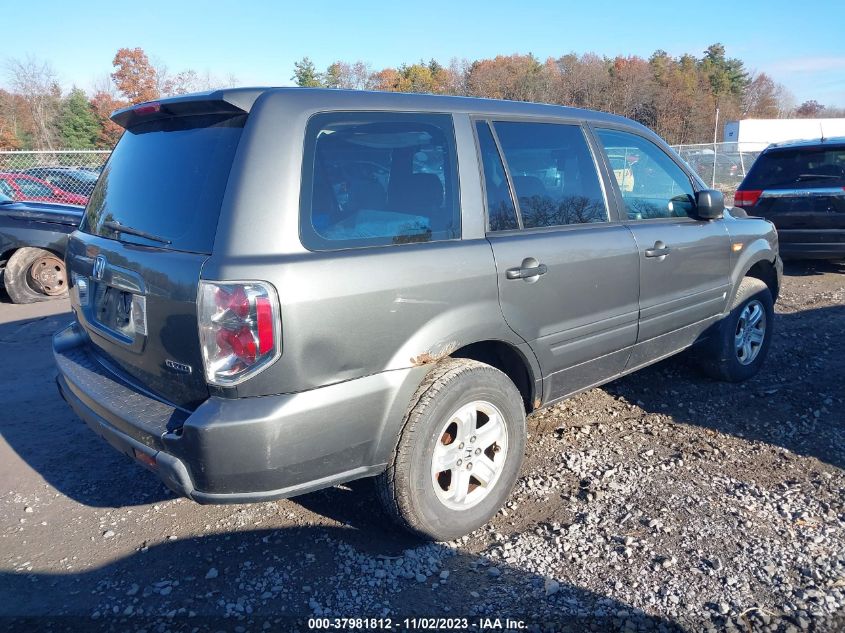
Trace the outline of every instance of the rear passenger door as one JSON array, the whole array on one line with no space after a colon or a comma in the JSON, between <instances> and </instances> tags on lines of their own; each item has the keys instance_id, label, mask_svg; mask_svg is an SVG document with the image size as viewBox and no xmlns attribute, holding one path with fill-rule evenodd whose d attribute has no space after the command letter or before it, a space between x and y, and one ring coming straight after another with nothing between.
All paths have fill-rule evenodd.
<instances>
[{"instance_id":1,"label":"rear passenger door","mask_svg":"<svg viewBox=\"0 0 845 633\"><path fill-rule=\"evenodd\" d=\"M603 185L586 131L577 121L572 123L477 119L474 123L484 176L487 217L487 236L495 255L501 307L508 325L532 347L542 368L546 403L602 381L622 371L636 339L639 283L636 246L629 230L610 212Z\"/></svg>"},{"instance_id":2,"label":"rear passenger door","mask_svg":"<svg viewBox=\"0 0 845 633\"><path fill-rule=\"evenodd\" d=\"M730 239L723 220L698 220L695 215L695 192L691 179L672 157L651 140L627 130L599 128L596 132L615 177L614 189L620 201L623 218L635 238L639 253L640 321L637 347L631 357L628 367L634 367L672 353L692 343L725 307L730 281Z\"/></svg>"}]
</instances>

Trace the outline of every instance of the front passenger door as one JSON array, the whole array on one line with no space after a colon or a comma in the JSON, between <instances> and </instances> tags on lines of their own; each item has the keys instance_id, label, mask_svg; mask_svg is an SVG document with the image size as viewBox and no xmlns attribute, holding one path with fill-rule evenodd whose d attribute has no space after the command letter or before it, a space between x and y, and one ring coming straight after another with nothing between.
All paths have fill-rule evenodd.
<instances>
[{"instance_id":1,"label":"front passenger door","mask_svg":"<svg viewBox=\"0 0 845 633\"><path fill-rule=\"evenodd\" d=\"M604 148L615 179L615 188L621 202L623 220L634 235L639 253L640 289L640 315L637 345L628 363L629 369L672 353L692 343L725 308L730 284L730 239L723 220L700 220L695 217L695 190L689 177L668 153L651 140L629 131L598 128L595 132Z\"/></svg>"}]
</instances>

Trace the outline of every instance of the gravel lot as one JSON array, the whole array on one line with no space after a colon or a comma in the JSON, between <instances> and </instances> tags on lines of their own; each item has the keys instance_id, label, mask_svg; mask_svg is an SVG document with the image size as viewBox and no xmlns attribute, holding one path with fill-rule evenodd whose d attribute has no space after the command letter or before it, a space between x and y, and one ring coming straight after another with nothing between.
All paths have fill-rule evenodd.
<instances>
[{"instance_id":1,"label":"gravel lot","mask_svg":"<svg viewBox=\"0 0 845 633\"><path fill-rule=\"evenodd\" d=\"M413 628L404 617L468 617L468 625L489 628L505 618L521 620L528 630L635 630L842 631L845 623L845 264L788 264L773 347L764 373L740 387L703 379L684 357L670 360L532 415L527 461L514 496L491 525L454 544L422 544L392 529L378 509L367 481L274 503L213 507L175 498L149 473L112 450L76 419L56 393L49 349L50 335L69 319L66 302L17 307L0 298L0 629L221 630L307 630L306 617L389 617L396 629Z\"/></svg>"}]
</instances>

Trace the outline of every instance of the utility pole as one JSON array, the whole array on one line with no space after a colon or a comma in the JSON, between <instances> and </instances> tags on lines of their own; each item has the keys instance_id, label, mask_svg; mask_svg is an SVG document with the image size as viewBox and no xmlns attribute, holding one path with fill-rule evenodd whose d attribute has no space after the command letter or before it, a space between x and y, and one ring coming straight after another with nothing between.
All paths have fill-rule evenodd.
<instances>
[{"instance_id":1,"label":"utility pole","mask_svg":"<svg viewBox=\"0 0 845 633\"><path fill-rule=\"evenodd\" d=\"M715 188L716 163L717 153L718 126L719 118L719 108L717 105L715 115L714 133L713 150L714 157L713 160L713 166L711 182L711 188Z\"/></svg>"}]
</instances>

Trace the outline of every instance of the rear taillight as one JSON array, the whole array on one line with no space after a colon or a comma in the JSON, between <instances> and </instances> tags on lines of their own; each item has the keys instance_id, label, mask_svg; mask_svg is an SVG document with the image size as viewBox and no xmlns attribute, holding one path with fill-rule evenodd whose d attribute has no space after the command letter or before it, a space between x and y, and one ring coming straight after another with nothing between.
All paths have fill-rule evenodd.
<instances>
[{"instance_id":1,"label":"rear taillight","mask_svg":"<svg viewBox=\"0 0 845 633\"><path fill-rule=\"evenodd\" d=\"M272 286L263 282L214 282L200 281L198 301L198 321L206 378L209 383L223 386L236 384L255 374L276 360L281 352L281 333L278 298Z\"/></svg>"},{"instance_id":2,"label":"rear taillight","mask_svg":"<svg viewBox=\"0 0 845 633\"><path fill-rule=\"evenodd\" d=\"M749 209L755 205L762 194L762 190L747 190L745 191L739 190L735 192L734 199L734 206L740 207L745 209Z\"/></svg>"}]
</instances>

